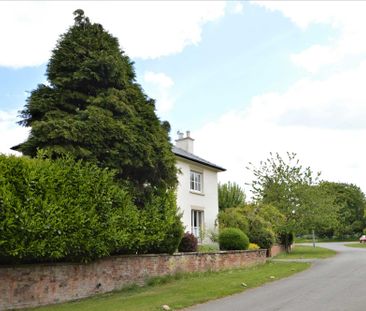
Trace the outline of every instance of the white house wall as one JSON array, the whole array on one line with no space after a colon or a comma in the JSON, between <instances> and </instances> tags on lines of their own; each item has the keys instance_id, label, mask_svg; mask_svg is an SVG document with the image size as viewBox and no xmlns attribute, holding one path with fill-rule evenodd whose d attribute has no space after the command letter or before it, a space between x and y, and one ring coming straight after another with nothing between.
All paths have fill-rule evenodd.
<instances>
[{"instance_id":1,"label":"white house wall","mask_svg":"<svg viewBox=\"0 0 366 311\"><path fill-rule=\"evenodd\" d=\"M191 232L191 209L204 211L204 226L206 233L205 240L208 240L208 232L215 229L215 224L218 212L218 200L217 177L217 171L209 168L198 163L177 157L177 166L181 172L178 176L177 204L180 210L183 214L182 219L185 230ZM190 170L198 171L203 173L203 193L201 194L195 193L190 190Z\"/></svg>"}]
</instances>

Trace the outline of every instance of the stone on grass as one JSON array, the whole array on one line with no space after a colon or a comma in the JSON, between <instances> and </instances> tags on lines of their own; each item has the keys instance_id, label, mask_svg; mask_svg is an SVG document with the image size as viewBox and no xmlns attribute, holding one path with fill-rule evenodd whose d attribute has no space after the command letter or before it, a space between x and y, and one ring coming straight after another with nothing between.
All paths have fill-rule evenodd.
<instances>
[{"instance_id":1,"label":"stone on grass","mask_svg":"<svg viewBox=\"0 0 366 311\"><path fill-rule=\"evenodd\" d=\"M244 287L245 287L249 286L245 283L242 283L240 284Z\"/></svg>"},{"instance_id":2,"label":"stone on grass","mask_svg":"<svg viewBox=\"0 0 366 311\"><path fill-rule=\"evenodd\" d=\"M270 276L270 279L275 279L275 276Z\"/></svg>"},{"instance_id":3,"label":"stone on grass","mask_svg":"<svg viewBox=\"0 0 366 311\"><path fill-rule=\"evenodd\" d=\"M162 309L167 311L172 309L167 305L164 305L163 304Z\"/></svg>"}]
</instances>

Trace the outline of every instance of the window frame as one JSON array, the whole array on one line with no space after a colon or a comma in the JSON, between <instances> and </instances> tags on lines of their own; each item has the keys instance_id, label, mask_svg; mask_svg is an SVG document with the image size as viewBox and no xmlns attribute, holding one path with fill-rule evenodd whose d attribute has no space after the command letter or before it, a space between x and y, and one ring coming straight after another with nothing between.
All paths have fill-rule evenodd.
<instances>
[{"instance_id":1,"label":"window frame","mask_svg":"<svg viewBox=\"0 0 366 311\"><path fill-rule=\"evenodd\" d=\"M203 172L192 169L190 171L189 188L191 192L203 194Z\"/></svg>"},{"instance_id":2,"label":"window frame","mask_svg":"<svg viewBox=\"0 0 366 311\"><path fill-rule=\"evenodd\" d=\"M202 239L202 235L204 228L204 211L199 209L195 209L193 207L191 210L191 232L195 237L201 241Z\"/></svg>"}]
</instances>

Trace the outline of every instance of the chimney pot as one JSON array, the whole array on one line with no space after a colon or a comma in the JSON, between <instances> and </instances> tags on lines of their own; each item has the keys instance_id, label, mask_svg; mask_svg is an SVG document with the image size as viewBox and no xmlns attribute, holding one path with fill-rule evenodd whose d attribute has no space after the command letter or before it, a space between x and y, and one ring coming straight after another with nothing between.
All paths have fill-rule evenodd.
<instances>
[{"instance_id":1,"label":"chimney pot","mask_svg":"<svg viewBox=\"0 0 366 311\"><path fill-rule=\"evenodd\" d=\"M183 139L184 138L184 134L182 132L178 131L177 130L178 139Z\"/></svg>"},{"instance_id":2,"label":"chimney pot","mask_svg":"<svg viewBox=\"0 0 366 311\"><path fill-rule=\"evenodd\" d=\"M180 148L190 153L193 153L193 145L194 139L189 135L191 135L190 131L186 131L186 137L184 137L184 133L183 133L177 130L178 138L176 141L176 147Z\"/></svg>"}]
</instances>

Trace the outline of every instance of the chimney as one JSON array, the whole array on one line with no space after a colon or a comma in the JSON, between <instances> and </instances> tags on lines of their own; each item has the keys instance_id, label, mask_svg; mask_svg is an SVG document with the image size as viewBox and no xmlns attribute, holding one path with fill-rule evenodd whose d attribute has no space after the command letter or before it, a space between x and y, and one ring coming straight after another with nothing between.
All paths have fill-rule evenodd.
<instances>
[{"instance_id":1,"label":"chimney","mask_svg":"<svg viewBox=\"0 0 366 311\"><path fill-rule=\"evenodd\" d=\"M186 137L183 136L185 135L181 132L179 131L177 132L178 136L178 138L179 139L175 140L176 144L176 147L180 148L190 153L193 153L193 144L194 140L190 135L190 131L186 131Z\"/></svg>"}]
</instances>

